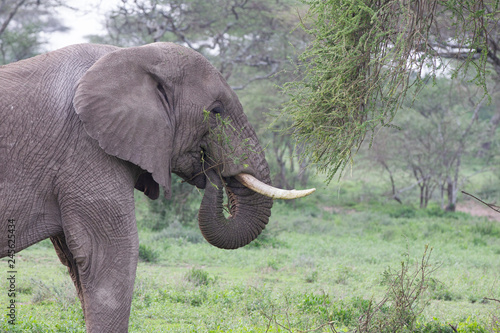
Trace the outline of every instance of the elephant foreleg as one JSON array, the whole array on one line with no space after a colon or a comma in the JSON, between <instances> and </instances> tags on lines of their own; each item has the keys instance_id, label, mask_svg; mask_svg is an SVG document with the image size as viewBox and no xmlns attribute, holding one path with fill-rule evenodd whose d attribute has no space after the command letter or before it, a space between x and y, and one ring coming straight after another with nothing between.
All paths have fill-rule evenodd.
<instances>
[{"instance_id":1,"label":"elephant foreleg","mask_svg":"<svg viewBox=\"0 0 500 333\"><path fill-rule=\"evenodd\" d=\"M76 231L65 231L66 248L71 252L72 258L71 267L76 266L74 270L77 280L75 284L80 293L88 332L127 332L138 256L138 239L137 230L133 231L118 230L114 233L109 233L105 235L98 235L94 232L86 232L84 228ZM123 221L117 229L121 228L126 229L127 221ZM96 221L95 225L104 225L103 221Z\"/></svg>"}]
</instances>

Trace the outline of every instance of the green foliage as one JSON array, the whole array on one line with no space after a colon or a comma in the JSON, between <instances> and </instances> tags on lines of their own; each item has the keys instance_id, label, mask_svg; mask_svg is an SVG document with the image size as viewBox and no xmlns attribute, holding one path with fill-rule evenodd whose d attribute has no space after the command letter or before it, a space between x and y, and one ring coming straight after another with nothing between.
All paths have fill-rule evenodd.
<instances>
[{"instance_id":1,"label":"green foliage","mask_svg":"<svg viewBox=\"0 0 500 333\"><path fill-rule=\"evenodd\" d=\"M300 62L297 67L297 81L286 83L283 90L289 97L283 108L283 116L291 120L290 129L298 141L306 145L306 154L320 171L327 174L327 181L331 180L335 173L348 165L367 134L374 135L379 127L388 126L413 86L421 87L427 79L428 72L434 79L444 63L440 56L465 60L453 72L455 77L460 73L467 73L470 66L476 70L476 75L472 80L486 91L487 65L488 56L495 65L497 57L488 51L488 47L496 53L495 40L489 40L491 31L496 31L499 13L497 1L480 1L476 0L460 1L410 1L388 0L380 1L356 0L350 1L328 0L304 0L310 7L308 14L302 21L302 28L313 37L313 41L299 57ZM438 35L430 28L439 21ZM440 52L438 48L449 48L452 52ZM453 26L455 34L447 35ZM417 89L411 93L419 93Z\"/></svg>"},{"instance_id":2,"label":"green foliage","mask_svg":"<svg viewBox=\"0 0 500 333\"><path fill-rule=\"evenodd\" d=\"M181 178L174 174L172 174L171 188L173 193L171 199L165 199L162 188L160 191L160 195L158 199L154 200L150 200L141 193L136 190L136 204L137 210L142 212L137 220L139 228L147 228L156 231L160 231L170 227L173 224L177 223L183 226L193 227L197 225L197 218L198 210L200 206L202 198L199 191L193 186L184 182ZM171 229L177 230L175 224Z\"/></svg>"},{"instance_id":3,"label":"green foliage","mask_svg":"<svg viewBox=\"0 0 500 333\"><path fill-rule=\"evenodd\" d=\"M305 52L301 54L299 70L303 72L301 80L284 85L284 91L291 99L284 105L283 114L293 120L291 129L297 139L307 145L306 153L319 170L327 173L327 181L330 181L339 168L343 168L350 162L355 151L364 139L366 134L373 131L379 126L385 126L390 122L405 96L409 85L409 69L416 63L422 63L423 59L412 51L412 47L425 39L432 19L420 16L403 2L392 0L377 2L363 0L347 1L329 0L305 1L311 6L302 27L315 38ZM419 1L415 6L432 7L434 2ZM417 28L420 33L410 33Z\"/></svg>"},{"instance_id":4,"label":"green foliage","mask_svg":"<svg viewBox=\"0 0 500 333\"><path fill-rule=\"evenodd\" d=\"M381 196L385 188L377 181L380 172L361 170L365 184L360 180L355 169L352 179L353 185L346 181L341 194L330 188L318 188L318 196L309 197L293 205L276 202L269 226L270 236L284 243L277 246L246 247L235 251L226 251L215 248L204 242L190 242L183 236L173 238L165 236L170 227L160 231L140 227L139 240L159 255L154 263L141 261L138 266L130 320L130 332L279 332L318 331L354 332L360 323L358 319L372 313L371 323L386 323L386 327L397 324L396 318L410 318L423 310L412 324L396 332L421 333L454 332L450 325L463 332L496 332L500 305L484 298L500 299L498 284L499 252L496 222L462 213L439 213L432 206L425 210L415 208L413 217L398 215L390 216L402 206ZM74 291L67 269L61 264L49 242L45 241L20 252L18 281L19 293L18 323L13 329L0 316L0 332L85 332L83 314L77 299L68 305L52 289ZM411 296L417 293L421 275L411 280L416 268L422 266L421 249L427 242L434 245L429 269L440 267L423 281L426 287L419 300L409 307ZM41 302L33 302L33 296L45 290L30 280L35 277L51 290ZM139 221L148 214L146 201L139 201L137 213ZM182 231L200 235L198 230L175 223ZM0 293L0 304L6 304L7 293ZM485 242L474 246L474 239L481 239Z\"/></svg>"},{"instance_id":5,"label":"green foliage","mask_svg":"<svg viewBox=\"0 0 500 333\"><path fill-rule=\"evenodd\" d=\"M420 208L426 208L431 202L438 203L442 209L455 210L459 189L469 176L468 164L475 166L477 172L484 170L497 152L496 148L490 148L488 152L482 148L484 142L488 142L490 120L495 111L486 106L478 88L466 82L453 82L445 78L435 79L434 85L427 84L422 87L419 99L405 104L395 123L399 128L385 131L376 137L368 155L371 161L375 162L390 176L386 178L392 189L392 195L402 202L419 202ZM400 170L404 170L406 174L403 178ZM411 192L412 187L417 190Z\"/></svg>"},{"instance_id":6,"label":"green foliage","mask_svg":"<svg viewBox=\"0 0 500 333\"><path fill-rule=\"evenodd\" d=\"M31 285L28 290L31 295L31 300L34 304L45 302L49 300L54 300L59 303L66 307L73 304L77 303L77 296L74 287L70 281L66 281L66 283L62 284L57 284L53 282L49 284L41 280L37 279L31 278Z\"/></svg>"},{"instance_id":7,"label":"green foliage","mask_svg":"<svg viewBox=\"0 0 500 333\"><path fill-rule=\"evenodd\" d=\"M500 237L500 227L498 223L491 221L481 221L475 225L473 229L482 236L485 236Z\"/></svg>"},{"instance_id":8,"label":"green foliage","mask_svg":"<svg viewBox=\"0 0 500 333\"><path fill-rule=\"evenodd\" d=\"M301 311L318 314L323 321L332 323L337 327L355 327L359 319L371 306L371 301L357 297L333 301L327 294L318 295L311 293L309 294L305 294L303 300L298 305L298 309Z\"/></svg>"},{"instance_id":9,"label":"green foliage","mask_svg":"<svg viewBox=\"0 0 500 333\"><path fill-rule=\"evenodd\" d=\"M43 37L43 33L49 32L64 31L68 28L64 26L54 13L54 9L63 5L58 0L36 1L22 1L0 0L0 22L2 22L0 29L0 65L28 58L36 55L43 51L43 45L47 42Z\"/></svg>"},{"instance_id":10,"label":"green foliage","mask_svg":"<svg viewBox=\"0 0 500 333\"><path fill-rule=\"evenodd\" d=\"M455 295L450 289L445 286L445 284L431 277L428 281L428 290L432 299L448 301L457 300L461 299L460 295Z\"/></svg>"},{"instance_id":11,"label":"green foliage","mask_svg":"<svg viewBox=\"0 0 500 333\"><path fill-rule=\"evenodd\" d=\"M187 274L186 272L185 279L188 281L192 283L196 286L207 286L215 282L216 278L210 277L209 273L202 269L192 268Z\"/></svg>"},{"instance_id":12,"label":"green foliage","mask_svg":"<svg viewBox=\"0 0 500 333\"><path fill-rule=\"evenodd\" d=\"M278 248L287 246L286 242L283 241L278 238L280 232L271 226L269 226L263 230L261 234L253 241L244 248Z\"/></svg>"},{"instance_id":13,"label":"green foliage","mask_svg":"<svg viewBox=\"0 0 500 333\"><path fill-rule=\"evenodd\" d=\"M153 263L157 261L159 256L157 252L153 249L147 245L143 244L139 244L139 259L144 261Z\"/></svg>"},{"instance_id":14,"label":"green foliage","mask_svg":"<svg viewBox=\"0 0 500 333\"><path fill-rule=\"evenodd\" d=\"M31 57L35 56L41 51L39 38L38 34L40 33L40 27L32 24L25 24L22 30L5 31L1 36L2 57L0 59L0 64L6 64Z\"/></svg>"},{"instance_id":15,"label":"green foliage","mask_svg":"<svg viewBox=\"0 0 500 333\"><path fill-rule=\"evenodd\" d=\"M400 206L395 207L390 211L389 216L390 216L394 218L413 218L415 217L417 213L415 208L410 206L402 205Z\"/></svg>"},{"instance_id":16,"label":"green foliage","mask_svg":"<svg viewBox=\"0 0 500 333\"><path fill-rule=\"evenodd\" d=\"M468 317L465 322L460 322L457 326L456 330L460 333L488 333L488 329L487 331L482 325L478 323L470 317Z\"/></svg>"},{"instance_id":17,"label":"green foliage","mask_svg":"<svg viewBox=\"0 0 500 333\"><path fill-rule=\"evenodd\" d=\"M448 324L443 324L437 321L433 321L433 322L426 323L422 324L422 323L417 324L417 326L413 333L452 333L457 332Z\"/></svg>"},{"instance_id":18,"label":"green foliage","mask_svg":"<svg viewBox=\"0 0 500 333\"><path fill-rule=\"evenodd\" d=\"M442 11L447 13L445 21L445 27L455 32L453 39L446 40L446 36L438 36L443 46L452 49L458 49L466 55L456 56L464 61L459 64L453 72L453 77L457 77L461 73L465 74L469 73L471 66L474 72L471 81L482 87L485 93L488 91L486 84L489 75L487 66L488 62L489 52L496 52L494 45L495 41L490 33L496 33L497 25L500 14L500 3L496 0L451 0L449 1L439 1Z\"/></svg>"},{"instance_id":19,"label":"green foliage","mask_svg":"<svg viewBox=\"0 0 500 333\"><path fill-rule=\"evenodd\" d=\"M387 285L387 291L384 299L377 304L371 304L360 319L358 325L357 332L413 332L418 325L418 318L427 304L425 293L428 287L430 275L437 269L431 267L429 262L432 249L428 252L427 245L420 262L418 262L412 270L410 260L408 253L405 258L401 263L401 269L397 271L389 269L384 272L382 284Z\"/></svg>"},{"instance_id":20,"label":"green foliage","mask_svg":"<svg viewBox=\"0 0 500 333\"><path fill-rule=\"evenodd\" d=\"M313 270L309 272L308 273L305 278L305 282L309 283L313 283L318 281L318 271L314 270Z\"/></svg>"}]
</instances>

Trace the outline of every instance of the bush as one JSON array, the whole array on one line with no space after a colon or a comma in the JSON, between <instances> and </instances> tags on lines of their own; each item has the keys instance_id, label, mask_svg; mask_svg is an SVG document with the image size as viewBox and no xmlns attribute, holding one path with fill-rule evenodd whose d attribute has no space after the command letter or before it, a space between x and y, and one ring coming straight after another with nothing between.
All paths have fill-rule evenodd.
<instances>
[{"instance_id":1,"label":"bush","mask_svg":"<svg viewBox=\"0 0 500 333\"><path fill-rule=\"evenodd\" d=\"M389 212L389 216L395 218L413 218L417 215L416 210L414 207L408 206L398 206L394 208L393 208L391 212Z\"/></svg>"},{"instance_id":2,"label":"bush","mask_svg":"<svg viewBox=\"0 0 500 333\"><path fill-rule=\"evenodd\" d=\"M140 244L139 247L139 259L146 262L150 262L152 263L157 261L159 257L159 254L148 246L144 244Z\"/></svg>"},{"instance_id":3,"label":"bush","mask_svg":"<svg viewBox=\"0 0 500 333\"><path fill-rule=\"evenodd\" d=\"M435 279L429 279L427 284L428 290L432 299L439 300L450 301L458 299L460 299L460 297L455 296L443 283Z\"/></svg>"},{"instance_id":4,"label":"bush","mask_svg":"<svg viewBox=\"0 0 500 333\"><path fill-rule=\"evenodd\" d=\"M204 271L205 270L199 269L194 268L185 274L185 279L188 281L192 283L196 286L207 286L214 283L217 280L214 278L209 276L208 272Z\"/></svg>"},{"instance_id":5,"label":"bush","mask_svg":"<svg viewBox=\"0 0 500 333\"><path fill-rule=\"evenodd\" d=\"M405 260L401 263L401 267L397 272L390 269L386 270L383 275L383 282L387 287L387 291L385 296L378 304L370 303L364 314L360 317L356 332L413 332L417 330L418 326L417 319L422 312L427 303L424 292L428 289L431 280L430 275L436 270L430 268L429 262L432 249L428 252L428 247L426 246L422 259L416 264L413 270L411 268L409 254L405 254Z\"/></svg>"}]
</instances>

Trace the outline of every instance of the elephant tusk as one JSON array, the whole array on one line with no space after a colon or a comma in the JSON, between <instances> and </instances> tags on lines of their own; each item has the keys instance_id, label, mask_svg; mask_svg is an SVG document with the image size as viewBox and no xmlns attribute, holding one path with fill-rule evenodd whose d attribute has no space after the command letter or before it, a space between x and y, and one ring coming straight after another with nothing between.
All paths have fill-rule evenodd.
<instances>
[{"instance_id":1,"label":"elephant tusk","mask_svg":"<svg viewBox=\"0 0 500 333\"><path fill-rule=\"evenodd\" d=\"M273 187L264 183L260 181L254 177L248 174L242 173L235 176L235 177L240 183L258 193L271 198L276 199L295 199L307 196L314 192L316 190L315 188L304 190L285 190Z\"/></svg>"}]
</instances>

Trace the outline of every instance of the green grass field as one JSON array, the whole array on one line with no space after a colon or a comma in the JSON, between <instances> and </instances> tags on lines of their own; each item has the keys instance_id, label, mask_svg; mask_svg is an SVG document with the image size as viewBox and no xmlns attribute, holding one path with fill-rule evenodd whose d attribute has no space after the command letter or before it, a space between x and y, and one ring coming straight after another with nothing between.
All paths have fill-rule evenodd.
<instances>
[{"instance_id":1,"label":"green grass field","mask_svg":"<svg viewBox=\"0 0 500 333\"><path fill-rule=\"evenodd\" d=\"M361 331L360 319L385 297L389 298L373 316L373 322L388 323L395 318L401 319L409 313L416 317L411 329L403 328L397 332L500 332L500 223L462 213L444 213L435 206L423 211L389 201L376 194L377 190L360 181L345 181L339 190L335 185L320 188L315 195L292 204L276 202L268 227L257 241L242 249L227 251L214 248L205 242L198 231L174 225L163 231L140 230L141 260L138 268L130 321L130 332L352 332L357 329ZM0 303L4 313L0 322L0 330L11 332L84 332L85 328L81 309L66 269L58 260L50 242L46 240L18 253L16 265L16 325L8 324L8 266L6 257L0 263L4 266ZM401 312L396 300L398 296L388 291L394 278L402 269L402 262L409 271L400 279L406 283L404 292L422 292L418 298ZM425 286L419 289L420 275L411 281L413 272L421 263L428 244ZM138 202L138 214L148 213L141 198ZM371 332L391 331L380 324L379 329L372 328Z\"/></svg>"}]
</instances>

